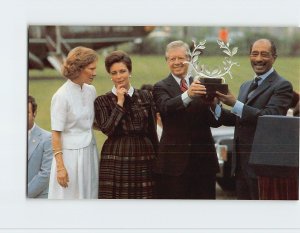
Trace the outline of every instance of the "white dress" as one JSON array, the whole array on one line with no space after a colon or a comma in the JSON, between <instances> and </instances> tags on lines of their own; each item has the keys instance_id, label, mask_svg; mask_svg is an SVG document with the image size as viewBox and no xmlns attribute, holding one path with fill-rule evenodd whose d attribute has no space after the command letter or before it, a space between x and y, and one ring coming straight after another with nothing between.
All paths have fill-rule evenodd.
<instances>
[{"instance_id":1,"label":"white dress","mask_svg":"<svg viewBox=\"0 0 300 233\"><path fill-rule=\"evenodd\" d=\"M98 198L98 153L93 133L92 127L94 119L94 101L96 97L96 91L94 86L85 84L81 87L80 85L76 84L69 80L65 84L59 88L52 98L51 105L51 129L57 131L61 131L61 135L63 154L63 159L69 178L68 187L64 188L58 184L56 174L56 160L53 158L50 176L48 199L82 199L86 198L90 199L94 198Z\"/></svg>"}]
</instances>

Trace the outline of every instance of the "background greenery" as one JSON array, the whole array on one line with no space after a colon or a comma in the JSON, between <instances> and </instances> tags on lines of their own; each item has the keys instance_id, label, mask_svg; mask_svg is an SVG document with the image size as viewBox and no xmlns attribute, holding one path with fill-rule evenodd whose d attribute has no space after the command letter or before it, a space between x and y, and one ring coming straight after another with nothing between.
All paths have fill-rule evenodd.
<instances>
[{"instance_id":1,"label":"background greenery","mask_svg":"<svg viewBox=\"0 0 300 233\"><path fill-rule=\"evenodd\" d=\"M128 43L123 46L127 46L129 51L139 54L160 54L164 51L167 44L172 41L180 39L192 45L192 40L201 41L205 39L206 43L205 55L216 55L220 54L220 50L216 43L216 39L218 38L218 34L221 27L215 27L183 26L156 26L154 32L144 39L140 44L136 45ZM273 41L276 45L279 56L300 56L300 29L296 27L226 27L228 31L229 42L240 49L238 53L241 56L248 55L250 46L251 43L260 38L267 38ZM152 35L156 33L156 36Z\"/></svg>"},{"instance_id":2,"label":"background greenery","mask_svg":"<svg viewBox=\"0 0 300 233\"><path fill-rule=\"evenodd\" d=\"M50 105L52 96L56 91L65 81L55 69L46 69L42 71L34 70L29 70L29 79L28 86L29 94L35 97L38 104L38 112L36 120L37 124L43 128L50 131L51 130L50 121ZM133 66L131 83L135 88L139 88L143 84L153 84L168 75L169 71L163 55L150 55L144 56L136 55L132 55ZM300 75L299 71L300 58L296 57L278 57L274 65L277 72L291 82L295 90L299 92L299 81ZM244 81L252 78L254 74L247 56L234 57L234 60L238 61L240 65L239 67L233 67L232 72L234 79L226 79L232 93L236 95L238 94L239 88ZM112 89L112 83L104 67L104 59L102 55L100 55L97 70L97 76L93 83L96 88L98 95L101 95ZM212 56L204 57L203 63L212 65L221 64L222 60L220 56L216 57ZM106 137L100 131L95 132L99 150L101 150L102 145Z\"/></svg>"}]
</instances>

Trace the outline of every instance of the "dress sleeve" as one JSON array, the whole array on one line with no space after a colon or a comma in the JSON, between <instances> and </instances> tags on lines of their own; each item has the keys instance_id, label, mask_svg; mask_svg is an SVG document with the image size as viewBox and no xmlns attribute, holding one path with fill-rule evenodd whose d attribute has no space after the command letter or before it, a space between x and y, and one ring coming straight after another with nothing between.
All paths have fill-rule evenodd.
<instances>
[{"instance_id":1,"label":"dress sleeve","mask_svg":"<svg viewBox=\"0 0 300 233\"><path fill-rule=\"evenodd\" d=\"M125 109L120 106L116 104L114 108L111 108L111 106L109 103L109 96L103 95L105 96L98 96L94 103L95 111L95 117L96 129L100 129L102 132L108 136L112 135L119 124L122 118L125 113Z\"/></svg>"},{"instance_id":2,"label":"dress sleeve","mask_svg":"<svg viewBox=\"0 0 300 233\"><path fill-rule=\"evenodd\" d=\"M52 99L51 104L51 129L57 131L62 131L64 130L67 118L68 106L66 98L62 95L58 94L55 94Z\"/></svg>"}]
</instances>

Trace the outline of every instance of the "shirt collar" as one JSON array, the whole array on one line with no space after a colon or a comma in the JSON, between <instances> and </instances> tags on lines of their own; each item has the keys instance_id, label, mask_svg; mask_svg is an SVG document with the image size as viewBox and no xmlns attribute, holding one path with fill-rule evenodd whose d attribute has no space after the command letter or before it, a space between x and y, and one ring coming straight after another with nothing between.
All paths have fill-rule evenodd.
<instances>
[{"instance_id":1,"label":"shirt collar","mask_svg":"<svg viewBox=\"0 0 300 233\"><path fill-rule=\"evenodd\" d=\"M36 124L34 123L31 129L28 130L28 138L30 138L32 132L36 126Z\"/></svg>"},{"instance_id":2,"label":"shirt collar","mask_svg":"<svg viewBox=\"0 0 300 233\"><path fill-rule=\"evenodd\" d=\"M181 80L182 79L176 76L172 73L171 74L178 84L180 85ZM188 87L190 86L190 82L189 81L190 76L191 75L187 74L184 79L186 80L186 83Z\"/></svg>"},{"instance_id":3,"label":"shirt collar","mask_svg":"<svg viewBox=\"0 0 300 233\"><path fill-rule=\"evenodd\" d=\"M134 89L131 85L130 83L130 87L128 91L127 92L127 93L131 98L134 92ZM112 91L113 94L117 96L117 90L115 86L113 86Z\"/></svg>"},{"instance_id":4,"label":"shirt collar","mask_svg":"<svg viewBox=\"0 0 300 233\"><path fill-rule=\"evenodd\" d=\"M86 85L88 85L84 83L82 86L76 83L75 83L69 79L67 81L68 85L69 85L76 89L77 90L81 91L84 90L85 86Z\"/></svg>"},{"instance_id":5,"label":"shirt collar","mask_svg":"<svg viewBox=\"0 0 300 233\"><path fill-rule=\"evenodd\" d=\"M274 70L273 66L269 71L261 75L257 75L253 78L258 77L262 78L258 81L258 84L262 83Z\"/></svg>"}]
</instances>

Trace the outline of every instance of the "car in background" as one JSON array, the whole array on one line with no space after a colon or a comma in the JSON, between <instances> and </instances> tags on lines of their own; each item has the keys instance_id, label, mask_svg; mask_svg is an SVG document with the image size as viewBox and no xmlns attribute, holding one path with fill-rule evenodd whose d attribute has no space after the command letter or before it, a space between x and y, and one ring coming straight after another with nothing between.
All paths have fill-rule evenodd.
<instances>
[{"instance_id":1,"label":"car in background","mask_svg":"<svg viewBox=\"0 0 300 233\"><path fill-rule=\"evenodd\" d=\"M235 178L231 175L232 159L233 142L234 134L234 127L222 126L218 128L211 128L212 135L214 139L216 149L220 168L220 172L217 175L217 182L220 187L225 191L235 191ZM297 98L297 93L294 93L295 97L294 104L291 106L295 107L299 100L299 94ZM293 108L290 108L287 113L287 116L293 117Z\"/></svg>"},{"instance_id":2,"label":"car in background","mask_svg":"<svg viewBox=\"0 0 300 233\"><path fill-rule=\"evenodd\" d=\"M217 182L221 188L225 191L231 191L235 190L235 180L233 176L231 174L231 170L233 143L234 131L234 127L220 126L222 127L216 128L211 128L212 135L214 139L220 168L220 172L218 173L217 174Z\"/></svg>"}]
</instances>

